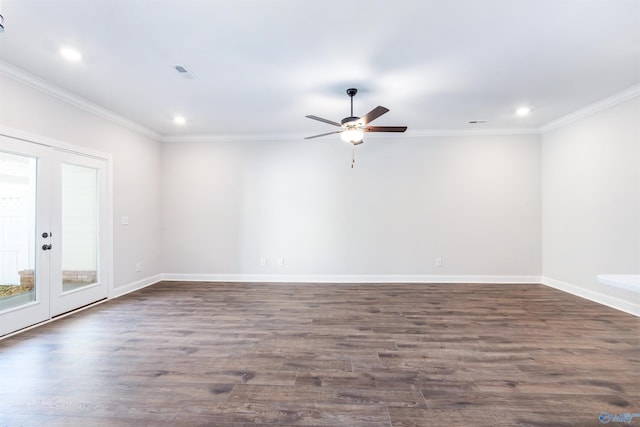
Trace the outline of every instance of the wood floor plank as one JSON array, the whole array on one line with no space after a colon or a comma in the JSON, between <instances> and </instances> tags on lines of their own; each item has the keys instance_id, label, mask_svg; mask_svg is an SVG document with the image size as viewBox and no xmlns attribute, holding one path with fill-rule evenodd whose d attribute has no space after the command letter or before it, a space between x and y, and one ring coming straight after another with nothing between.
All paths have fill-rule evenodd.
<instances>
[{"instance_id":1,"label":"wood floor plank","mask_svg":"<svg viewBox=\"0 0 640 427\"><path fill-rule=\"evenodd\" d=\"M470 426L538 426L601 425L598 414L640 414L640 319L541 285L413 284L273 284L163 282L0 341L0 425L171 426L327 427Z\"/></svg>"}]
</instances>

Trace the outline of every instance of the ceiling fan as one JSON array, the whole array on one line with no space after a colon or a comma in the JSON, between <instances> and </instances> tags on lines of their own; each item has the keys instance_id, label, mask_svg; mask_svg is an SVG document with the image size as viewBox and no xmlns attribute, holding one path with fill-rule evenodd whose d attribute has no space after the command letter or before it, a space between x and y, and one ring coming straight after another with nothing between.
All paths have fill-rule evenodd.
<instances>
[{"instance_id":1,"label":"ceiling fan","mask_svg":"<svg viewBox=\"0 0 640 427\"><path fill-rule=\"evenodd\" d=\"M353 98L357 93L357 88L350 88L345 91L349 96L351 100L351 115L341 120L341 123L333 121L312 115L307 115L306 117L336 126L342 129L308 137L304 139L311 139L337 133L341 133L341 139L354 145L354 146L363 143L364 132L406 132L407 126L368 126L369 123L389 111L386 107L378 106L360 118L353 115Z\"/></svg>"}]
</instances>

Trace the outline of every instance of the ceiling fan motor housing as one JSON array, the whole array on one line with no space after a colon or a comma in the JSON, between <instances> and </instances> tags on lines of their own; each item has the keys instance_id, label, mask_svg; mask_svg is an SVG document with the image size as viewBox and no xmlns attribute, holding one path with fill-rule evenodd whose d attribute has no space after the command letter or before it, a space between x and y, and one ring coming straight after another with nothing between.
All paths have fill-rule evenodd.
<instances>
[{"instance_id":1,"label":"ceiling fan motor housing","mask_svg":"<svg viewBox=\"0 0 640 427\"><path fill-rule=\"evenodd\" d=\"M360 119L359 117L351 116L349 117L347 117L341 120L341 124L344 126L349 127L353 127L357 126L358 123L356 122Z\"/></svg>"}]
</instances>

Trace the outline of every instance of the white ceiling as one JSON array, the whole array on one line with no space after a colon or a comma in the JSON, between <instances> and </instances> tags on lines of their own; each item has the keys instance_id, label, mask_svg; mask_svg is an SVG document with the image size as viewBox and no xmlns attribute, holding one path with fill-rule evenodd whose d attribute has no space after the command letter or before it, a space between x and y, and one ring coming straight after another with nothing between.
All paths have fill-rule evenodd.
<instances>
[{"instance_id":1,"label":"white ceiling","mask_svg":"<svg viewBox=\"0 0 640 427\"><path fill-rule=\"evenodd\" d=\"M379 104L392 110L375 121L374 125L408 125L408 133L439 130L510 129L534 129L640 82L640 0L199 0L0 0L0 13L5 17L5 32L0 35L0 60L128 119L162 136L185 135L311 135L333 130L331 126L304 118L308 113L337 121L349 114L348 86L361 89L354 101L354 113L361 116ZM74 46L85 56L81 63L69 63L59 53L60 46ZM534 113L523 119L512 114L520 105L530 105ZM176 113L185 116L188 124L179 128L171 120ZM193 78L185 78L174 69L177 64L188 69ZM488 120L486 124L470 125L469 120Z\"/></svg>"}]
</instances>

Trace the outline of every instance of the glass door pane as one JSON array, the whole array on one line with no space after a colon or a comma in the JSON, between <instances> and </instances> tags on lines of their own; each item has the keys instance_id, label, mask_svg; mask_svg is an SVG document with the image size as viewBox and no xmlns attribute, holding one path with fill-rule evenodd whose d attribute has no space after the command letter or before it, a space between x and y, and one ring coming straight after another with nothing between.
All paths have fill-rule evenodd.
<instances>
[{"instance_id":1,"label":"glass door pane","mask_svg":"<svg viewBox=\"0 0 640 427\"><path fill-rule=\"evenodd\" d=\"M97 170L93 168L69 164L61 164L62 224L62 293L71 291L97 283L98 229L98 193Z\"/></svg>"},{"instance_id":2,"label":"glass door pane","mask_svg":"<svg viewBox=\"0 0 640 427\"><path fill-rule=\"evenodd\" d=\"M0 312L34 302L36 298L36 282L35 278L36 260L36 190L37 162L36 158L10 153L0 152Z\"/></svg>"}]
</instances>

